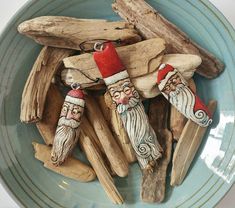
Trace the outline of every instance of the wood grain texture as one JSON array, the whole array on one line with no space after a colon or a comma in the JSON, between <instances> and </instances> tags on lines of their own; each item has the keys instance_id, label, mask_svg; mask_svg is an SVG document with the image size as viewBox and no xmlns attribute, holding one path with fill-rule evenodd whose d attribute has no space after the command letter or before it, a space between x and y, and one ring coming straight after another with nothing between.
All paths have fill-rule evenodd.
<instances>
[{"instance_id":1,"label":"wood grain texture","mask_svg":"<svg viewBox=\"0 0 235 208\"><path fill-rule=\"evenodd\" d=\"M36 60L27 80L23 91L21 105L21 112L20 117L21 121L26 123L38 121L42 119L43 112L44 110L47 93L51 83L52 78L60 66L64 58L69 56L75 52L73 50L65 49L61 49L44 46L42 49L37 59Z\"/></svg>"},{"instance_id":2,"label":"wood grain texture","mask_svg":"<svg viewBox=\"0 0 235 208\"><path fill-rule=\"evenodd\" d=\"M171 178L171 185L173 186L180 185L183 181L185 177L197 151L202 141L204 135L207 129L198 125L192 121L188 120L185 126L177 144L173 155ZM217 103L215 100L211 100L208 105L208 108L212 115L213 115L216 109Z\"/></svg>"},{"instance_id":3,"label":"wood grain texture","mask_svg":"<svg viewBox=\"0 0 235 208\"><path fill-rule=\"evenodd\" d=\"M158 140L160 144L163 149L163 154L161 159L157 163L152 174L146 171L143 171L143 175L141 193L141 197L144 202L152 203L157 202L159 203L163 201L165 197L166 183L166 178L167 168L170 161L171 156L172 144L172 136L171 132L167 129L168 111L170 106L167 100L162 96L162 95L150 100L149 113L148 111L149 120L151 125L154 129L157 135Z\"/></svg>"},{"instance_id":4,"label":"wood grain texture","mask_svg":"<svg viewBox=\"0 0 235 208\"><path fill-rule=\"evenodd\" d=\"M201 63L201 59L198 55L184 54L171 54L159 55L154 62L156 64L153 64L153 60L150 59L151 57L147 55L144 57L141 50L138 50L134 52L139 54L138 56L142 57L141 61L137 62L134 56L132 51L126 51L125 54L131 53L127 56L122 56L126 58L125 59L129 57L126 67L130 72L130 76L133 84L143 98L152 98L160 94L160 92L156 84L156 76L158 67L160 63L164 63L169 64L178 69L178 70L186 80L190 79L193 75L196 69ZM91 54L87 55L82 55L70 57L64 59L65 65L71 69L64 69L61 74L61 78L63 82L67 85L71 85L71 83L76 82L80 83L85 88L91 86L99 86L103 81L97 67L94 62L93 58ZM146 70L148 59L152 64L149 65L149 69ZM80 59L82 56L86 56L84 62ZM94 82L97 78L100 79L99 82ZM144 43L144 41L140 43ZM83 73L85 73L85 77Z\"/></svg>"},{"instance_id":5,"label":"wood grain texture","mask_svg":"<svg viewBox=\"0 0 235 208\"><path fill-rule=\"evenodd\" d=\"M58 16L42 16L29 20L25 21L18 26L18 31L23 34L33 39L38 43L43 45L56 47L61 48L66 48L78 50L81 50L80 44L87 41L98 39L116 40L120 39L123 45L137 42L141 40L141 38L131 24L123 21L117 22L109 22L104 20L86 19L80 19L68 17ZM85 50L89 50L93 49L93 43L83 45Z\"/></svg>"},{"instance_id":6,"label":"wood grain texture","mask_svg":"<svg viewBox=\"0 0 235 208\"><path fill-rule=\"evenodd\" d=\"M145 41L134 44L126 46L118 47L116 49L119 56L127 70L131 78L138 77L149 73L155 71L160 64L162 59L163 53L165 49L165 41L160 38L157 38ZM68 74L66 71L62 73L62 80L66 80L67 85L76 80L79 84L80 83L83 88L89 86L98 84L93 82L89 78L96 80L97 78L102 79L102 77L95 62L93 58L93 54L87 53L78 55L63 59L64 66L70 70ZM68 81L71 76L71 82ZM84 74L88 75L89 77L84 76ZM74 73L70 75L69 73Z\"/></svg>"},{"instance_id":7,"label":"wood grain texture","mask_svg":"<svg viewBox=\"0 0 235 208\"><path fill-rule=\"evenodd\" d=\"M51 84L47 94L44 110L42 118L40 121L36 122L36 125L44 141L47 145L52 145L53 143L56 130L58 121L59 119L63 103L64 103L64 99L59 90L55 84Z\"/></svg>"},{"instance_id":8,"label":"wood grain texture","mask_svg":"<svg viewBox=\"0 0 235 208\"><path fill-rule=\"evenodd\" d=\"M114 11L127 21L135 25L136 28L145 39L160 37L164 38L167 44L167 49L168 53L185 53L199 55L202 59L202 65L197 69L197 73L205 77L210 78L214 78L218 76L222 72L224 68L224 64L218 59L213 55L201 47L196 43L191 40L188 36L173 24L166 19L153 8L143 0L115 0L112 6Z\"/></svg>"},{"instance_id":9,"label":"wood grain texture","mask_svg":"<svg viewBox=\"0 0 235 208\"><path fill-rule=\"evenodd\" d=\"M43 162L45 167L59 174L69 178L83 182L88 182L93 180L97 177L93 169L87 165L81 162L77 159L73 157L69 157L61 166L54 166L51 161L51 157L50 155L51 151L51 147L50 147L46 145L40 144L33 142L33 146L35 151L35 158Z\"/></svg>"},{"instance_id":10,"label":"wood grain texture","mask_svg":"<svg viewBox=\"0 0 235 208\"><path fill-rule=\"evenodd\" d=\"M121 204L123 203L123 199L119 192L118 191L114 183L114 181L111 175L104 158L103 155L96 142L97 138L95 137L97 137L91 125L90 125L87 120L86 123L82 128L79 140L80 145L87 157L87 158L94 169L97 175L97 177L105 191L107 195L113 203L117 204Z\"/></svg>"},{"instance_id":11,"label":"wood grain texture","mask_svg":"<svg viewBox=\"0 0 235 208\"><path fill-rule=\"evenodd\" d=\"M86 101L86 107L87 109L86 114L89 121L94 129L97 136L100 142L109 161L112 168L118 176L123 177L127 176L128 174L128 163L123 153L118 145L109 128L107 122L106 122L100 109L97 102L92 97L88 96L87 95L85 99Z\"/></svg>"}]
</instances>

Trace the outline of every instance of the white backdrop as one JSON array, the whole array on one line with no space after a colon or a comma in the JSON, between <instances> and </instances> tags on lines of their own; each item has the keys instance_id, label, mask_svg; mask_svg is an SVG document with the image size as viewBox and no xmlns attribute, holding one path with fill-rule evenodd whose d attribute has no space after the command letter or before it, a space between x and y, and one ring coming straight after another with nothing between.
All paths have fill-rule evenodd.
<instances>
[{"instance_id":1,"label":"white backdrop","mask_svg":"<svg viewBox=\"0 0 235 208\"><path fill-rule=\"evenodd\" d=\"M3 30L9 20L14 14L27 0L10 0L6 1L1 1L0 14L0 32ZM210 0L225 16L231 23L235 29L235 11L234 13L235 5L235 1L233 0ZM19 207L12 199L0 183L0 208L17 208ZM235 186L233 186L233 187L221 201L216 207L217 208L234 208L235 206Z\"/></svg>"}]
</instances>

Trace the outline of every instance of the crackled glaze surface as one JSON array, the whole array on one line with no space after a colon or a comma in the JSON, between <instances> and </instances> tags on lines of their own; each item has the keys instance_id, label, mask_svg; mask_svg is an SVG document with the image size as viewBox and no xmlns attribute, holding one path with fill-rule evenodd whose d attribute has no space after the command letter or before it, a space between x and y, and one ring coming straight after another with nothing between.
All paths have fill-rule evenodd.
<instances>
[{"instance_id":1,"label":"crackled glaze surface","mask_svg":"<svg viewBox=\"0 0 235 208\"><path fill-rule=\"evenodd\" d=\"M34 125L21 124L19 120L19 109L22 90L31 67L40 49L38 45L31 40L18 34L15 27L24 20L41 15L62 15L86 18L107 18L113 20L120 18L111 11L111 0L71 0L67 1L61 0L54 1L40 0L32 0L14 17L1 37L0 44L0 120L0 174L4 182L23 206L30 207L114 207L106 196L98 182L93 182L88 184L76 182L58 175L43 168L42 163L34 159L31 141L43 142ZM137 164L131 167L130 174L127 178L115 178L117 185L126 202L122 207L155 207L176 208L199 207L210 208L214 206L230 187L234 181L235 145L234 123L235 113L235 97L234 92L235 80L234 61L235 53L235 32L220 13L206 0L170 0L166 1L154 0L148 0L148 2L181 28L202 46L208 49L226 63L226 70L220 77L214 80L209 80L196 76L199 96L206 102L213 98L218 100L218 106L213 123L207 133L185 181L181 186L173 189L167 186L166 200L160 205L143 204L139 197L140 171ZM77 156L84 161L83 157L76 148Z\"/></svg>"}]
</instances>

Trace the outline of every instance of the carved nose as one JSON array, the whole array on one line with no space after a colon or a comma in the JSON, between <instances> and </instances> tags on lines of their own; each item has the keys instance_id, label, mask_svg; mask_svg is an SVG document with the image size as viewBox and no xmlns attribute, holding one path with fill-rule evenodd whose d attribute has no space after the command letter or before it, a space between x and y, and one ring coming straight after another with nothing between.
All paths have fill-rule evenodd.
<instances>
[{"instance_id":1,"label":"carved nose","mask_svg":"<svg viewBox=\"0 0 235 208\"><path fill-rule=\"evenodd\" d=\"M175 91L176 89L175 85L171 84L171 90Z\"/></svg>"},{"instance_id":2,"label":"carved nose","mask_svg":"<svg viewBox=\"0 0 235 208\"><path fill-rule=\"evenodd\" d=\"M128 104L129 99L127 99L129 98L125 96L120 99L120 103L125 105Z\"/></svg>"},{"instance_id":3,"label":"carved nose","mask_svg":"<svg viewBox=\"0 0 235 208\"><path fill-rule=\"evenodd\" d=\"M71 111L70 109L67 113L66 118L68 120L72 119L73 116Z\"/></svg>"}]
</instances>

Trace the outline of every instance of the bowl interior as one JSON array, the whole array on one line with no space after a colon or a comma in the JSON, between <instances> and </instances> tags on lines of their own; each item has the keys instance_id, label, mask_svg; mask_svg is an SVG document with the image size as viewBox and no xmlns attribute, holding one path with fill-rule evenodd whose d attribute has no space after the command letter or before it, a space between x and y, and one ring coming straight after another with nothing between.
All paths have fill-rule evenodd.
<instances>
[{"instance_id":1,"label":"bowl interior","mask_svg":"<svg viewBox=\"0 0 235 208\"><path fill-rule=\"evenodd\" d=\"M44 143L34 124L22 124L19 120L21 96L23 88L31 68L39 52L41 47L31 40L17 33L16 28L18 24L27 19L44 15L59 15L83 18L97 18L113 20L121 19L111 9L112 0L73 0L65 1L61 0L53 1L40 0L38 1L30 1L11 21L0 39L0 81L0 159L0 174L5 183L20 203L26 207L116 207L109 200L98 182L80 183L56 174L44 168L42 163L34 159L34 153L31 143L35 141ZM213 207L231 186L234 181L234 154L235 146L234 123L234 103L235 99L234 92L235 73L234 69L235 45L235 34L231 27L220 13L206 0L193 1L187 0L169 1L149 0L147 2L157 9L162 14L177 25L199 44L213 53L225 63L226 68L223 74L214 80L208 80L199 76L195 76L199 94L206 103L211 99L218 99L218 107L214 117L213 125L208 130L186 178L181 186L174 188L169 187L170 172L168 173L166 195L165 201L160 205L142 203L139 198L141 174L137 164L131 165L129 177L123 178L115 178L117 186L126 201L121 207ZM87 162L77 146L76 154L80 159Z\"/></svg>"}]
</instances>

